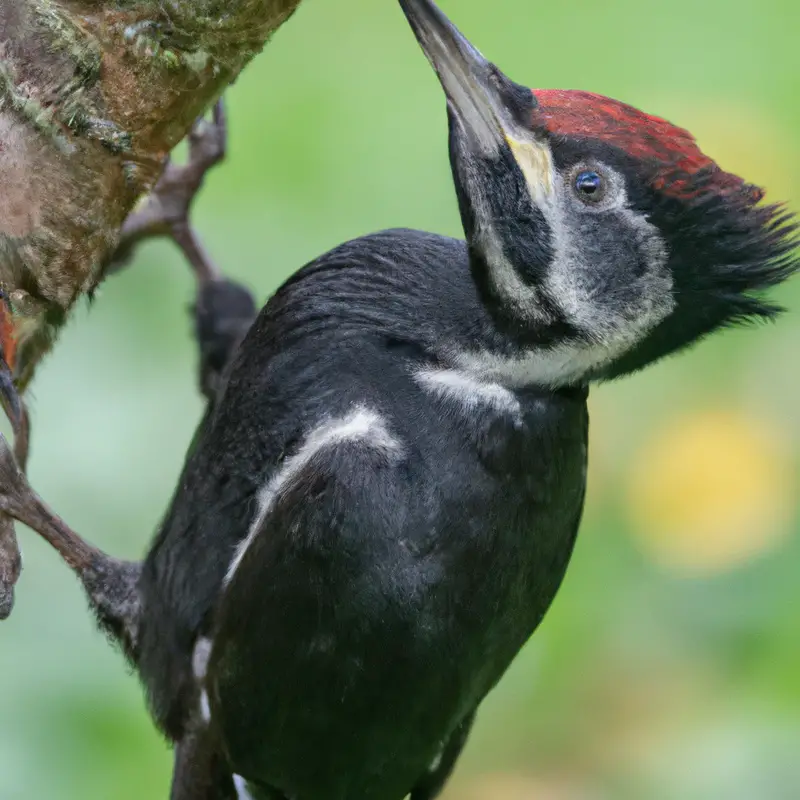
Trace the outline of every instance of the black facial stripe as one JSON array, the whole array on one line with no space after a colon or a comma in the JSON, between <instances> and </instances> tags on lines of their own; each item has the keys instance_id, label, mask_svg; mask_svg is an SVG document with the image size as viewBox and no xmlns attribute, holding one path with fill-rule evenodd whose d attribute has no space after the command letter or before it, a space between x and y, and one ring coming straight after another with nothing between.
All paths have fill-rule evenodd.
<instances>
[{"instance_id":1,"label":"black facial stripe","mask_svg":"<svg viewBox=\"0 0 800 800\"><path fill-rule=\"evenodd\" d=\"M504 144L497 159L484 162L485 171L482 180L491 215L491 225L502 246L505 255L526 285L541 284L553 258L552 239L549 225L540 209L533 204L525 178L508 146Z\"/></svg>"},{"instance_id":2,"label":"black facial stripe","mask_svg":"<svg viewBox=\"0 0 800 800\"><path fill-rule=\"evenodd\" d=\"M478 215L482 224L490 224L506 258L526 285L541 285L553 255L549 225L540 210L533 205L525 179L508 146L504 145L496 159L474 158L460 152L458 121L450 117L450 144L452 161L457 165L457 177L454 183L463 225L470 248L472 275L484 303L500 330L520 344L528 346L548 347L572 340L585 340L586 336L567 320L554 300L541 291L537 300L540 309L550 322L532 326L518 319L509 309L507 300L496 295L492 281L492 272L475 237ZM480 197L489 205L478 212L474 205L476 201L469 189L470 185L480 187Z\"/></svg>"},{"instance_id":3,"label":"black facial stripe","mask_svg":"<svg viewBox=\"0 0 800 800\"><path fill-rule=\"evenodd\" d=\"M525 320L520 318L510 309L506 298L498 297L491 282L491 271L485 260L484 254L470 247L470 259L472 275L486 309L488 310L499 332L508 337L518 346L544 348L552 347L572 341L589 341L590 337L567 319L559 305L544 291L539 292L537 299L537 307L549 321L531 325Z\"/></svg>"},{"instance_id":4,"label":"black facial stripe","mask_svg":"<svg viewBox=\"0 0 800 800\"><path fill-rule=\"evenodd\" d=\"M514 341L525 347L547 348L565 344L571 342L590 342L592 337L565 318L561 309L547 295L542 293L540 307L550 314L552 321L547 323L533 326L516 322L513 328L509 325L506 331L513 332Z\"/></svg>"}]
</instances>

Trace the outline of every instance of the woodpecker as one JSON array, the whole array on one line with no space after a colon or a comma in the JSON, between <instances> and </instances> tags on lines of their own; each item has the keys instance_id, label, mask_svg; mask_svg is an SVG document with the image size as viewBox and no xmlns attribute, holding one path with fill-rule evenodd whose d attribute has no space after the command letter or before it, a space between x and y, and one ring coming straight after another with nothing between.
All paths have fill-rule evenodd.
<instances>
[{"instance_id":1,"label":"woodpecker","mask_svg":"<svg viewBox=\"0 0 800 800\"><path fill-rule=\"evenodd\" d=\"M513 82L479 53L430 0L399 1L446 94L452 171L466 242L412 230L390 230L343 244L300 270L277 291L257 317L234 357L221 397L196 439L168 513L143 566L137 663L156 721L179 744L177 785L192 785L192 797L232 796L231 783L252 797L298 800L426 800L439 794L461 751L478 708L541 621L559 588L572 552L585 499L588 385L632 373L732 323L772 317L780 310L758 295L798 269L792 253L793 221L781 208L761 204L762 193L704 156L688 132L622 103L584 91L530 90Z\"/></svg>"},{"instance_id":2,"label":"woodpecker","mask_svg":"<svg viewBox=\"0 0 800 800\"><path fill-rule=\"evenodd\" d=\"M624 104L589 92L524 89L485 59L430 0L399 0L415 34L441 82L447 101L451 166L466 241L413 230L388 230L343 244L298 271L270 299L237 345L190 450L171 504L141 568L104 561L57 522L36 520L33 501L4 501L3 511L48 530L48 539L73 557L102 607L113 570L129 576L116 604L133 624L116 625L107 613L100 621L120 639L142 679L156 723L177 746L172 800L401 800L431 800L440 793L461 752L478 709L545 615L563 579L578 531L586 485L588 387L638 370L731 324L773 317L781 310L760 295L796 272L793 218L780 207L761 204L762 193L702 154L688 132ZM5 467L5 482L21 479Z\"/></svg>"},{"instance_id":3,"label":"woodpecker","mask_svg":"<svg viewBox=\"0 0 800 800\"><path fill-rule=\"evenodd\" d=\"M584 91L529 90L513 82L474 48L430 0L401 0L401 5L447 96L451 169L467 242L411 230L387 231L348 242L301 269L267 302L237 351L219 402L195 442L165 521L143 566L138 665L157 722L179 744L176 786L188 785L197 797L225 796L232 781L251 797L303 800L428 800L439 793L455 764L479 706L541 621L565 575L581 517L586 479L588 386L636 371L730 324L774 316L779 309L758 296L798 269L792 254L793 222L780 208L760 204L762 193L705 157L688 132L624 104Z\"/></svg>"}]
</instances>

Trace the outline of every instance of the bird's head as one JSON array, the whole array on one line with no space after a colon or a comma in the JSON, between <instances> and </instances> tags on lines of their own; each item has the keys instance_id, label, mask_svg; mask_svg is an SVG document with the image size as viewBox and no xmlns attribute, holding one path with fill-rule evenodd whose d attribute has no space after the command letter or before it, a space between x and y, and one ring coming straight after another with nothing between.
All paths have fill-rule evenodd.
<instances>
[{"instance_id":1,"label":"bird's head","mask_svg":"<svg viewBox=\"0 0 800 800\"><path fill-rule=\"evenodd\" d=\"M780 309L759 298L761 291L784 280L800 266L793 256L794 221L779 207L760 204L763 193L703 155L689 132L620 102L583 91L531 90L513 82L480 54L430 0L399 0L444 89L449 113L451 164L475 279L494 317L533 358L491 362L475 354L461 356L491 375L526 382L525 372L538 370L543 382L560 385L607 378L634 371L728 324L775 315Z\"/></svg>"}]
</instances>

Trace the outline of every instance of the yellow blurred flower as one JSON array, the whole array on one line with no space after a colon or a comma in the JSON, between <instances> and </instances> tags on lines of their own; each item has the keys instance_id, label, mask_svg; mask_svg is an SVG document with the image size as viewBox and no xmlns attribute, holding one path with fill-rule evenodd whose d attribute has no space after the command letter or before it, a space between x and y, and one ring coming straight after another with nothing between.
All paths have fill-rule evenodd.
<instances>
[{"instance_id":1,"label":"yellow blurred flower","mask_svg":"<svg viewBox=\"0 0 800 800\"><path fill-rule=\"evenodd\" d=\"M627 480L627 505L635 537L646 552L661 565L681 571L696 573L712 573L732 569L774 546L789 533L798 493L797 477L790 453L781 440L780 432L765 421L722 408L684 414L655 432L639 449L632 460Z\"/></svg>"}]
</instances>

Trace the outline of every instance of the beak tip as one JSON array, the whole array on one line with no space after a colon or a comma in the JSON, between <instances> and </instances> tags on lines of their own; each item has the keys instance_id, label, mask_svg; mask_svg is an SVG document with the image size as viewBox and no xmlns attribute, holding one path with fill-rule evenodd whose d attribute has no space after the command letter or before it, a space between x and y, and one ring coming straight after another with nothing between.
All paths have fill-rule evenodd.
<instances>
[{"instance_id":1,"label":"beak tip","mask_svg":"<svg viewBox=\"0 0 800 800\"><path fill-rule=\"evenodd\" d=\"M476 47L465 37L432 0L399 0L419 44L438 77L446 96L451 117L458 119L461 127L471 141L475 150L485 154L496 154L504 135L502 118L504 111L503 99L489 81L489 63Z\"/></svg>"}]
</instances>

